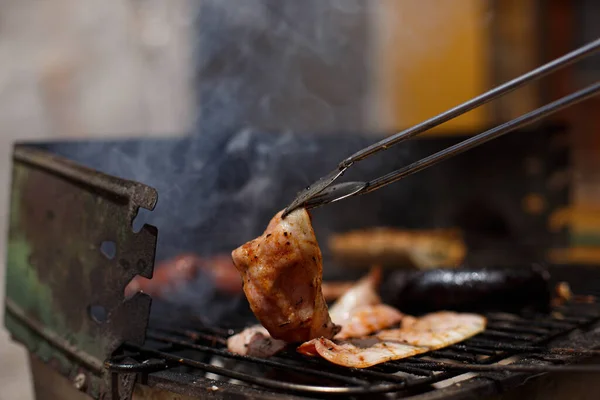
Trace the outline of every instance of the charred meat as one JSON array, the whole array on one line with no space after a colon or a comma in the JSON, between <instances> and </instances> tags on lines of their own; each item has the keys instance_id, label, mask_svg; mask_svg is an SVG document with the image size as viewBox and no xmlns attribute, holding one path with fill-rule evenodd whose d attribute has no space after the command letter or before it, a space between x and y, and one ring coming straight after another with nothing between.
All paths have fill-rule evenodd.
<instances>
[{"instance_id":1,"label":"charred meat","mask_svg":"<svg viewBox=\"0 0 600 400\"><path fill-rule=\"evenodd\" d=\"M332 363L351 368L365 368L386 362L409 357L426 352L426 349L391 341L387 342L374 338L352 341L334 342L328 339L322 338L318 338L305 343L298 347L297 351L302 354L310 356L319 356Z\"/></svg>"},{"instance_id":2,"label":"charred meat","mask_svg":"<svg viewBox=\"0 0 600 400\"><path fill-rule=\"evenodd\" d=\"M321 290L322 278L322 256L311 223L309 213L304 209L297 209L282 220L280 212L271 220L263 235L243 245L232 252L233 261L242 278L244 292L254 314L260 322L268 331L273 338L289 342L302 342L318 337L333 338L340 328L332 322Z\"/></svg>"},{"instance_id":3,"label":"charred meat","mask_svg":"<svg viewBox=\"0 0 600 400\"><path fill-rule=\"evenodd\" d=\"M486 323L486 319L482 316L474 314L460 313L442 311L429 314L419 318L407 318L404 320L401 328L397 329L384 330L376 335L379 339L399 342L419 347L424 347L430 350L436 350L464 340L484 330Z\"/></svg>"}]
</instances>

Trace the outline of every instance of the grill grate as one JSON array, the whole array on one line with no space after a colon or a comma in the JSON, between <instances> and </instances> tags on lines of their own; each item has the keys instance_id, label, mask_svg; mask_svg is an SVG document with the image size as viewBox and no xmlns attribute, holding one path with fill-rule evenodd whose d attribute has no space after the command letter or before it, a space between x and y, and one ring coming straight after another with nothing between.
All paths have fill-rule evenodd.
<instances>
[{"instance_id":1,"label":"grill grate","mask_svg":"<svg viewBox=\"0 0 600 400\"><path fill-rule=\"evenodd\" d=\"M549 315L532 314L518 315L495 313L488 314L488 327L484 332L461 343L425 354L383 364L366 369L356 369L337 366L319 358L312 358L298 354L292 349L267 359L256 358L229 353L226 348L226 339L233 331L203 326L181 329L159 326L148 329L146 343L143 347L126 344L124 354L106 361L107 368L114 372L132 372L149 373L161 370L183 368L189 373L198 374L211 373L223 379L235 379L241 384L254 385L266 390L302 393L306 395L358 395L406 391L410 393L420 390L433 390L431 385L468 372L535 373L557 371L590 371L591 366L575 365L566 365L570 357L600 356L600 352L592 349L556 347L548 344L553 340L565 336L576 329L587 327L600 319L600 304L571 303L557 308ZM516 362L506 366L497 362L514 356L539 360L544 363L524 363ZM222 366L209 362L219 357Z\"/></svg>"}]
</instances>

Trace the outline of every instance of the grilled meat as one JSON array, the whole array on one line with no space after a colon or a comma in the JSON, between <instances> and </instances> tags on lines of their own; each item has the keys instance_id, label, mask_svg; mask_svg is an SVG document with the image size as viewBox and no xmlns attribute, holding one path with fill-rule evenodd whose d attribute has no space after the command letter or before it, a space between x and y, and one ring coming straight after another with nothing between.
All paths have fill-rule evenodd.
<instances>
[{"instance_id":1,"label":"grilled meat","mask_svg":"<svg viewBox=\"0 0 600 400\"><path fill-rule=\"evenodd\" d=\"M337 343L325 338L318 338L305 343L298 347L297 351L302 354L310 356L320 356L330 362L339 365L352 368L365 368L389 361L405 358L426 352L427 349L408 345L392 341L387 342L371 338L351 341L344 341Z\"/></svg>"},{"instance_id":2,"label":"grilled meat","mask_svg":"<svg viewBox=\"0 0 600 400\"><path fill-rule=\"evenodd\" d=\"M379 268L374 268L369 274L351 286L332 308L331 316L337 316L337 325L341 325L341 330L334 338L339 339L344 339L356 337L362 337L399 323L405 315L390 306L380 304L380 299L375 292L380 276ZM267 330L259 324L248 328L228 339L228 347L229 351L244 355L252 355L260 357L267 357L275 354L284 348L286 342L271 338Z\"/></svg>"},{"instance_id":3,"label":"grilled meat","mask_svg":"<svg viewBox=\"0 0 600 400\"><path fill-rule=\"evenodd\" d=\"M125 296L130 296L140 291L142 291L154 297L160 297L173 290L179 285L195 278L199 272L202 259L198 256L194 254L182 254L172 259L167 260L159 264L155 267L152 279L147 279L141 276L135 276L125 288Z\"/></svg>"},{"instance_id":4,"label":"grilled meat","mask_svg":"<svg viewBox=\"0 0 600 400\"><path fill-rule=\"evenodd\" d=\"M326 302L331 302L335 301L345 294L350 288L354 286L355 282L331 281L323 281L322 284L322 291L324 298Z\"/></svg>"},{"instance_id":5,"label":"grilled meat","mask_svg":"<svg viewBox=\"0 0 600 400\"><path fill-rule=\"evenodd\" d=\"M273 217L263 235L243 245L232 252L233 261L243 279L243 289L253 313L273 338L291 342L300 342L319 337L331 338L341 329L331 321L326 304L321 291L322 277L322 256L311 223L309 213L304 209L298 209L288 215L285 219L281 219L282 211Z\"/></svg>"},{"instance_id":6,"label":"grilled meat","mask_svg":"<svg viewBox=\"0 0 600 400\"><path fill-rule=\"evenodd\" d=\"M381 269L377 267L371 269L369 274L362 278L347 290L333 305L329 310L329 313L333 322L339 325L344 325L351 316L352 312L358 307L375 305L381 303L381 299L377 293L378 286L381 278Z\"/></svg>"},{"instance_id":7,"label":"grilled meat","mask_svg":"<svg viewBox=\"0 0 600 400\"><path fill-rule=\"evenodd\" d=\"M195 254L185 253L171 259L162 262L156 266L152 279L148 279L141 276L135 276L125 288L125 296L129 297L137 292L142 291L155 298L163 298L168 299L170 293L178 290L183 285L192 281L202 274L213 282L217 290L230 294L241 293L242 289L240 277L233 264L230 256L220 255L209 258L203 258Z\"/></svg>"},{"instance_id":8,"label":"grilled meat","mask_svg":"<svg viewBox=\"0 0 600 400\"><path fill-rule=\"evenodd\" d=\"M484 330L486 322L485 318L481 315L440 311L442 312L431 313L419 318L408 318L404 320L401 328L397 329L384 330L375 335L380 339L388 341L395 341L419 347L424 347L429 350L433 350L448 346L466 339Z\"/></svg>"},{"instance_id":9,"label":"grilled meat","mask_svg":"<svg viewBox=\"0 0 600 400\"><path fill-rule=\"evenodd\" d=\"M442 267L458 267L463 261L466 254L466 247L460 231L451 229L445 230L416 231L402 230L391 228L374 228L333 235L329 240L329 247L333 255L343 265L360 267L375 264L397 268L401 266L412 268L427 269Z\"/></svg>"},{"instance_id":10,"label":"grilled meat","mask_svg":"<svg viewBox=\"0 0 600 400\"><path fill-rule=\"evenodd\" d=\"M402 322L402 327L398 329L384 330L375 336L361 339L342 341L334 341L324 338L318 338L307 342L298 347L297 351L303 354L313 356L320 356L337 365L356 368L365 368L385 362L405 358L455 344L479 333L485 329L486 321L484 317L473 314L459 314L451 312L438 312L419 318L405 317Z\"/></svg>"},{"instance_id":11,"label":"grilled meat","mask_svg":"<svg viewBox=\"0 0 600 400\"><path fill-rule=\"evenodd\" d=\"M238 354L262 358L266 358L274 355L285 348L287 344L285 341L277 340L272 338L264 327L259 325L255 325L247 328L241 332L228 338L227 345L229 351Z\"/></svg>"},{"instance_id":12,"label":"grilled meat","mask_svg":"<svg viewBox=\"0 0 600 400\"><path fill-rule=\"evenodd\" d=\"M400 312L394 308L383 304L360 306L350 312L349 316L342 325L342 329L335 337L335 339L343 339L363 337L394 325L402 321L405 316Z\"/></svg>"},{"instance_id":13,"label":"grilled meat","mask_svg":"<svg viewBox=\"0 0 600 400\"><path fill-rule=\"evenodd\" d=\"M336 340L364 337L380 330L399 323L405 316L394 308L381 304L370 306L363 306L359 307L353 311L340 332L335 337ZM255 325L247 328L241 332L230 337L227 342L227 346L229 351L234 353L264 358L272 356L285 348L287 344L285 341L273 339L265 328L259 325Z\"/></svg>"}]
</instances>

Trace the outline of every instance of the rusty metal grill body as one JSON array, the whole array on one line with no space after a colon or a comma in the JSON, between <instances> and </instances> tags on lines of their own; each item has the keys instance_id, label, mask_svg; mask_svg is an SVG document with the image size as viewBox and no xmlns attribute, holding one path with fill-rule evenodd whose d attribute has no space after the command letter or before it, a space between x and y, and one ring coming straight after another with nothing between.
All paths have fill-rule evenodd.
<instances>
[{"instance_id":1,"label":"rusty metal grill body","mask_svg":"<svg viewBox=\"0 0 600 400\"><path fill-rule=\"evenodd\" d=\"M124 300L124 286L136 275L152 277L157 232L156 228L145 224L137 234L130 227L140 208L152 209L157 202L156 190L142 184L109 176L45 152L27 147L17 146L14 151L11 202L11 218L8 242L6 306L5 323L12 336L26 346L33 355L73 381L85 380L80 389L95 398L109 391L110 383L102 362L118 348L123 341L143 342L151 304L151 296L141 293ZM110 243L117 247L112 253L103 254L103 246Z\"/></svg>"}]
</instances>

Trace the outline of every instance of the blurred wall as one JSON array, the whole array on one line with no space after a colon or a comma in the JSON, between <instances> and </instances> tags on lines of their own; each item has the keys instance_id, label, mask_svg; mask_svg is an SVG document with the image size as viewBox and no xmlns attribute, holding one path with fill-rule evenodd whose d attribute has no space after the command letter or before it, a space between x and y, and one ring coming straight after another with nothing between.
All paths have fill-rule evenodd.
<instances>
[{"instance_id":1,"label":"blurred wall","mask_svg":"<svg viewBox=\"0 0 600 400\"><path fill-rule=\"evenodd\" d=\"M0 122L3 135L26 135L79 137L97 134L105 136L127 134L162 135L187 131L192 125L192 39L190 34L196 16L187 0L162 1L148 0L89 0L84 2L72 0L33 1L2 0L0 18L0 55L2 62L0 77Z\"/></svg>"},{"instance_id":2,"label":"blurred wall","mask_svg":"<svg viewBox=\"0 0 600 400\"><path fill-rule=\"evenodd\" d=\"M7 213L10 182L10 154L13 141L37 138L81 138L126 136L171 135L186 132L193 126L194 94L192 89L193 29L196 8L192 0L157 1L153 0L85 0L22 1L16 0L0 0L0 188L0 224L3 228L0 237L0 299L4 299L4 269ZM32 397L24 350L10 342L2 324L0 336L0 400L26 400ZM0 320L3 320L4 307L0 304Z\"/></svg>"},{"instance_id":3,"label":"blurred wall","mask_svg":"<svg viewBox=\"0 0 600 400\"><path fill-rule=\"evenodd\" d=\"M567 178L573 182L573 191L570 206L556 213L549 222L550 229L568 229L571 234L571 242L569 248L559 249L551 255L554 261L561 262L574 262L598 265L600 261L600 97L596 97L565 110L558 115L560 119L569 123L571 127L571 148L574 164ZM548 0L544 2L545 10L545 56L547 60L561 55L573 48L600 38L600 2L593 0L584 0L576 2L567 2L560 0ZM596 55L556 73L552 76L545 92L551 98L562 96L591 84L600 78L600 53Z\"/></svg>"},{"instance_id":4,"label":"blurred wall","mask_svg":"<svg viewBox=\"0 0 600 400\"><path fill-rule=\"evenodd\" d=\"M380 1L348 0L237 0L233 1L201 0L197 26L198 30L197 86L200 106L198 128L202 133L215 134L249 127L275 132L287 131L328 133L341 132L364 132L370 130L365 111L373 68L371 56L368 14L379 5Z\"/></svg>"},{"instance_id":5,"label":"blurred wall","mask_svg":"<svg viewBox=\"0 0 600 400\"><path fill-rule=\"evenodd\" d=\"M432 1L408 0L404 1L382 0L374 6L371 26L374 56L372 118L374 124L384 129L397 130L416 124L459 104L485 91L491 83L491 57L489 53L492 41L491 33L493 9L490 0L463 0L459 2L446 0ZM466 132L482 128L490 122L490 114L484 106L431 130L432 133Z\"/></svg>"},{"instance_id":6,"label":"blurred wall","mask_svg":"<svg viewBox=\"0 0 600 400\"><path fill-rule=\"evenodd\" d=\"M373 63L370 116L373 126L392 131L401 129L419 123L532 69L540 65L540 45L539 0L463 0L459 2L448 0L427 1L413 0L380 0L373 2L370 25ZM529 111L539 104L539 84L534 82L503 97L430 130L424 135L442 135L478 132Z\"/></svg>"}]
</instances>

